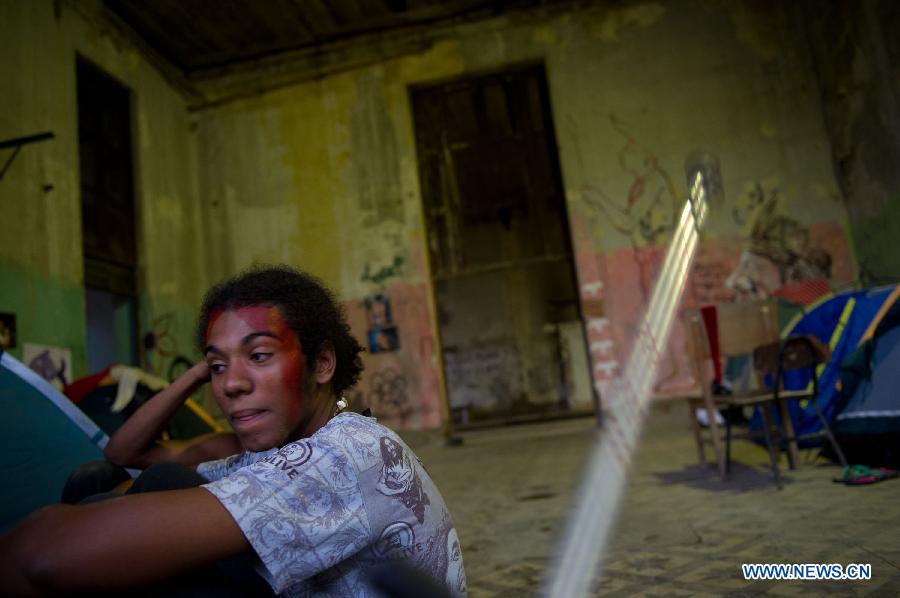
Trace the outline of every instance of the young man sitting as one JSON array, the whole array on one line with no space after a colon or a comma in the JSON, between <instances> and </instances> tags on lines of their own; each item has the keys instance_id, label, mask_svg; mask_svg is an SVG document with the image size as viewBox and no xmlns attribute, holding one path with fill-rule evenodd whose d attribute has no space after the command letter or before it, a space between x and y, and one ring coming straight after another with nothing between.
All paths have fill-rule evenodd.
<instances>
[{"instance_id":1,"label":"young man sitting","mask_svg":"<svg viewBox=\"0 0 900 598\"><path fill-rule=\"evenodd\" d=\"M278 595L374 596L371 573L386 563L400 561L436 580L452 594L465 594L465 579L457 533L438 489L415 456L397 435L364 415L339 412L345 403L340 394L356 382L361 371L359 343L353 338L333 297L313 277L286 267L252 269L209 290L199 317L198 340L205 359L144 405L116 433L105 450L108 460L122 466L149 468L135 483L174 462L196 470L198 487L126 495L76 506L56 505L38 511L0 539L0 594L28 595L142 587L173 588L153 584L174 579L206 585L211 567L247 559ZM208 381L217 403L234 428L234 434L212 435L186 443L162 443L155 441L168 420L189 395Z\"/></svg>"}]
</instances>

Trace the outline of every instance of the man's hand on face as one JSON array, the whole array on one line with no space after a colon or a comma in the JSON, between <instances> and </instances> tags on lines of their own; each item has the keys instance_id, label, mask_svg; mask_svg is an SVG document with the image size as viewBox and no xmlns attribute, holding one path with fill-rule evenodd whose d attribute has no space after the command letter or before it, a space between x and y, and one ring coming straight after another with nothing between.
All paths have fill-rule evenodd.
<instances>
[{"instance_id":1,"label":"man's hand on face","mask_svg":"<svg viewBox=\"0 0 900 598\"><path fill-rule=\"evenodd\" d=\"M210 372L209 367L205 360L202 360L195 364L188 372L198 383L203 384L210 382Z\"/></svg>"}]
</instances>

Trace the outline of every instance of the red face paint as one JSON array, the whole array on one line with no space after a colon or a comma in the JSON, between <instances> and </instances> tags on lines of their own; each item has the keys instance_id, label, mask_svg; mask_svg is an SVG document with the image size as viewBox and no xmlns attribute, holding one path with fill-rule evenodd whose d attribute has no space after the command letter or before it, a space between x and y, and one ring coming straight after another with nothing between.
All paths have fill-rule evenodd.
<instances>
[{"instance_id":1,"label":"red face paint","mask_svg":"<svg viewBox=\"0 0 900 598\"><path fill-rule=\"evenodd\" d=\"M225 311L223 308L218 308L213 310L209 316L207 328L205 334L205 339L208 346L210 334L212 329L216 322Z\"/></svg>"},{"instance_id":2,"label":"red face paint","mask_svg":"<svg viewBox=\"0 0 900 598\"><path fill-rule=\"evenodd\" d=\"M282 381L285 387L297 389L298 394L302 392L305 381L306 383L305 360L302 351L297 350L298 358L285 363L282 369ZM300 346L292 329L288 329L290 334L286 336L287 340L298 347Z\"/></svg>"},{"instance_id":3,"label":"red face paint","mask_svg":"<svg viewBox=\"0 0 900 598\"><path fill-rule=\"evenodd\" d=\"M207 333L207 345L215 349L207 352L207 362L211 365L213 395L247 450L258 451L282 445L306 432L310 424L307 391L311 390L307 381L304 357L296 333L288 326L278 307L259 305L213 313Z\"/></svg>"},{"instance_id":4,"label":"red face paint","mask_svg":"<svg viewBox=\"0 0 900 598\"><path fill-rule=\"evenodd\" d=\"M238 308L231 310L235 315L245 322L252 328L259 331L275 331L277 328L279 333L284 329L290 330L286 325L277 307L262 305L252 305Z\"/></svg>"}]
</instances>

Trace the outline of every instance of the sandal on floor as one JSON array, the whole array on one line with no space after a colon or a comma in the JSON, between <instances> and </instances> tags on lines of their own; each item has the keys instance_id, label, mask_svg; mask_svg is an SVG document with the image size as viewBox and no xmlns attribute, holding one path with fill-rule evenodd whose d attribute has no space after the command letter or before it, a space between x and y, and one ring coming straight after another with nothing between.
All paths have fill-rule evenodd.
<instances>
[{"instance_id":1,"label":"sandal on floor","mask_svg":"<svg viewBox=\"0 0 900 598\"><path fill-rule=\"evenodd\" d=\"M863 485L872 484L887 479L896 478L900 473L891 469L883 468L871 468L861 465L845 466L841 477L832 480L836 483L843 483L846 485Z\"/></svg>"},{"instance_id":2,"label":"sandal on floor","mask_svg":"<svg viewBox=\"0 0 900 598\"><path fill-rule=\"evenodd\" d=\"M873 471L881 473L885 479L890 479L897 478L900 474L898 471L883 467L874 467L876 468L871 468Z\"/></svg>"}]
</instances>

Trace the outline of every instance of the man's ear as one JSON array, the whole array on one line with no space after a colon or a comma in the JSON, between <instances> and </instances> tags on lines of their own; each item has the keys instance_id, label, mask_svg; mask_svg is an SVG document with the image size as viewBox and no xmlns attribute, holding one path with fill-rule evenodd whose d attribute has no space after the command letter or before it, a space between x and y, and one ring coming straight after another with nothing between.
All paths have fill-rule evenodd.
<instances>
[{"instance_id":1,"label":"man's ear","mask_svg":"<svg viewBox=\"0 0 900 598\"><path fill-rule=\"evenodd\" d=\"M321 346L317 354L314 370L314 378L317 384L329 384L333 377L336 366L336 357L334 347L331 341L325 341Z\"/></svg>"}]
</instances>

